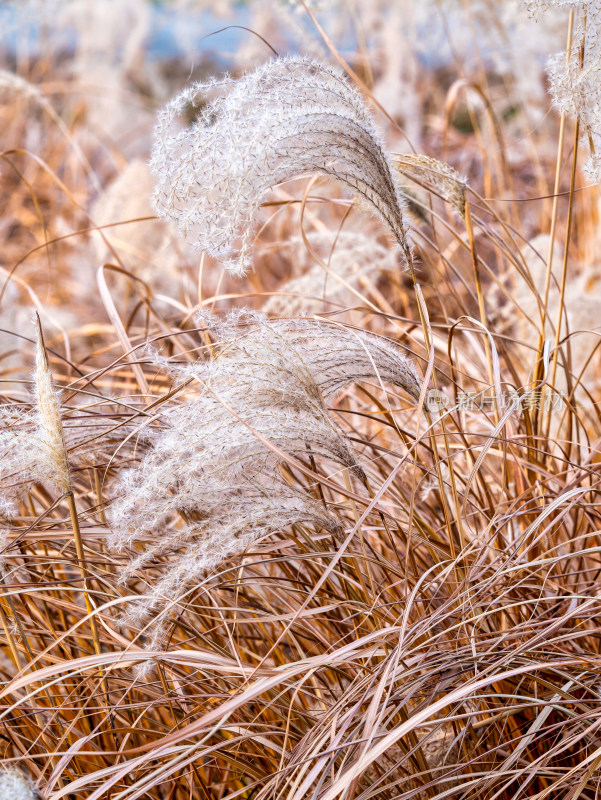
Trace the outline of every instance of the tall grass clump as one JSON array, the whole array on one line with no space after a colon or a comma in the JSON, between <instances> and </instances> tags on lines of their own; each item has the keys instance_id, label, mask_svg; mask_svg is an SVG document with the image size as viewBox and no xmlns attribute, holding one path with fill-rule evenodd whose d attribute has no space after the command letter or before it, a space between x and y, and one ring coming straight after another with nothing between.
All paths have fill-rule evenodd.
<instances>
[{"instance_id":1,"label":"tall grass clump","mask_svg":"<svg viewBox=\"0 0 601 800\"><path fill-rule=\"evenodd\" d=\"M95 74L72 66L51 23L35 52L2 56L0 185L6 201L0 213L0 653L0 798L58 800L444 800L595 800L601 767L600 319L599 202L596 169L596 4L575 2L528 3L538 22L514 2L403 3L387 13L384 3L305 3L281 10L252 0L252 32L239 7L231 8L242 44L228 49L230 74L224 78L225 30L199 45L214 59L162 62L142 49L148 16L128 35L121 22L104 57L98 42L80 38L74 51L80 65L89 46ZM302 39L313 56L273 55ZM526 62L548 102L526 86ZM192 13L190 3L171 3L161 13ZM152 170L158 220L149 211ZM122 112L101 125L107 106Z\"/></svg>"}]
</instances>

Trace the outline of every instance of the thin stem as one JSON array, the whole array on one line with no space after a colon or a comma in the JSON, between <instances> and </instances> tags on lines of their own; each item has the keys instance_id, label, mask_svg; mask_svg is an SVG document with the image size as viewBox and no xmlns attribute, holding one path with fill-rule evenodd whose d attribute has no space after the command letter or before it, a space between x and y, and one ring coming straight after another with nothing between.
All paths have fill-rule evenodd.
<instances>
[{"instance_id":1,"label":"thin stem","mask_svg":"<svg viewBox=\"0 0 601 800\"><path fill-rule=\"evenodd\" d=\"M547 317L547 311L553 263L554 247L558 214L558 210L562 157L565 137L566 115L563 111L560 120L560 126L557 150L551 221L543 298L541 325L537 345L537 359L534 377L534 387L538 385L542 379L543 363L543 350ZM574 22L574 9L571 9L569 14L566 50L566 60L569 60L571 53Z\"/></svg>"}]
</instances>

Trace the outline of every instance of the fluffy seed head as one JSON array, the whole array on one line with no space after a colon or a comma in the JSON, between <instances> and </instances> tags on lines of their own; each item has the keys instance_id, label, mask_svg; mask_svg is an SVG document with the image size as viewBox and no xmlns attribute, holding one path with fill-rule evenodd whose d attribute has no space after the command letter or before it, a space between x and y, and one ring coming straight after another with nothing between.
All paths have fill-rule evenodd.
<instances>
[{"instance_id":1,"label":"fluffy seed head","mask_svg":"<svg viewBox=\"0 0 601 800\"><path fill-rule=\"evenodd\" d=\"M139 466L121 474L111 509L112 535L108 544L119 551L136 543L145 543L121 577L125 582L156 557L170 554L163 578L125 614L128 620L138 622L166 598L175 599L192 583L263 536L296 524L336 532L341 524L309 495L288 485L280 469L289 457L306 461L310 454L324 464L350 470L360 481L365 478L347 439L326 412L323 401L356 380L381 380L403 388L416 398L420 385L417 373L397 346L381 338L313 320L268 321L261 315L242 313L221 322L207 321L215 340L211 362L164 365L180 380L193 380L200 390L197 397L165 410L159 417L163 426Z\"/></svg>"},{"instance_id":2,"label":"fluffy seed head","mask_svg":"<svg viewBox=\"0 0 601 800\"><path fill-rule=\"evenodd\" d=\"M465 216L465 196L467 181L459 175L453 167L434 158L423 155L409 154L405 155L396 155L393 160L393 164L400 174L412 180L430 187L449 203L462 218Z\"/></svg>"},{"instance_id":3,"label":"fluffy seed head","mask_svg":"<svg viewBox=\"0 0 601 800\"><path fill-rule=\"evenodd\" d=\"M0 768L0 797L4 800L36 800L39 796L31 780L21 771L15 767L8 767L6 768Z\"/></svg>"},{"instance_id":4,"label":"fluffy seed head","mask_svg":"<svg viewBox=\"0 0 601 800\"><path fill-rule=\"evenodd\" d=\"M17 512L13 502L28 485L37 482L48 484L62 493L69 491L70 485L69 469L64 441L59 401L49 367L39 318L36 316L34 322L36 326L36 362L34 374L34 386L35 402L32 407L23 408L6 406L0 408L0 483L2 490L0 497L0 515L10 518Z\"/></svg>"},{"instance_id":5,"label":"fluffy seed head","mask_svg":"<svg viewBox=\"0 0 601 800\"><path fill-rule=\"evenodd\" d=\"M153 612L170 600L177 600L188 588L229 558L244 551L256 541L293 525L301 525L339 535L343 532L340 523L319 504L301 492L297 492L282 480L276 480L267 485L256 485L242 496L224 496L224 501L207 511L207 519L197 522L193 535L170 536L168 540L160 540L133 559L122 576L122 581L130 579L153 558L181 547L183 552L170 561L160 580L152 584L148 592L129 605L124 616L124 621L137 627ZM155 620L147 636L147 648L152 649L160 645L168 622L168 615L162 615Z\"/></svg>"},{"instance_id":6,"label":"fluffy seed head","mask_svg":"<svg viewBox=\"0 0 601 800\"><path fill-rule=\"evenodd\" d=\"M596 182L601 181L601 84L600 80L601 66L601 8L598 3L582 3L575 25L571 49L566 59L566 53L559 53L550 59L548 67L550 90L554 104L558 110L579 120L582 134L581 141L589 152L589 158L584 167L587 177Z\"/></svg>"},{"instance_id":7,"label":"fluffy seed head","mask_svg":"<svg viewBox=\"0 0 601 800\"><path fill-rule=\"evenodd\" d=\"M327 399L340 393L344 388L363 380L381 382L402 388L414 399L418 400L421 389L421 380L415 368L399 346L384 337L340 325L319 320L299 319L266 321L261 315L243 313L236 317L232 316L233 324L239 327L238 335L233 335L232 322L220 323L208 322L218 336L217 350L239 361L246 353L246 358L252 358L251 354L261 350L263 343L271 337L280 342L284 352L297 355L310 373L322 396Z\"/></svg>"},{"instance_id":8,"label":"fluffy seed head","mask_svg":"<svg viewBox=\"0 0 601 800\"><path fill-rule=\"evenodd\" d=\"M536 17L539 13L544 12L553 7L564 7L575 6L581 3L583 0L522 0L522 3L532 16Z\"/></svg>"},{"instance_id":9,"label":"fluffy seed head","mask_svg":"<svg viewBox=\"0 0 601 800\"><path fill-rule=\"evenodd\" d=\"M64 441L59 401L57 396L48 362L39 315L36 314L35 320L37 341L36 346L35 391L37 403L40 445L44 451L52 481L60 491L65 492L69 491L70 483L69 472Z\"/></svg>"},{"instance_id":10,"label":"fluffy seed head","mask_svg":"<svg viewBox=\"0 0 601 800\"><path fill-rule=\"evenodd\" d=\"M192 244L207 251L236 274L243 274L250 265L250 248L253 235L253 223L263 195L277 184L310 173L330 176L347 185L382 219L407 258L410 254L403 214L404 205L382 145L362 96L346 79L326 65L295 57L275 60L236 80L231 78L192 85L171 101L161 113L156 127L151 167L157 179L154 201L158 214L171 220ZM204 104L190 128L178 129L177 121L193 104Z\"/></svg>"}]
</instances>

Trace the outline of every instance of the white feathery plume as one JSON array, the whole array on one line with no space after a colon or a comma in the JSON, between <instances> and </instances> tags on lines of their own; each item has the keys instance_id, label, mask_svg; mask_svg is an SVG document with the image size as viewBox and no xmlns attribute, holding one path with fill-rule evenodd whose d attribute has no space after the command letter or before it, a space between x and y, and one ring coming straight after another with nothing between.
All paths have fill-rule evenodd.
<instances>
[{"instance_id":1,"label":"white feathery plume","mask_svg":"<svg viewBox=\"0 0 601 800\"><path fill-rule=\"evenodd\" d=\"M270 321L256 314L235 314L223 323L210 323L215 342L212 361L180 365L158 361L180 380L195 379L201 393L195 399L171 407L159 416L164 426L137 467L121 473L110 512L112 532L108 545L118 550L149 540L151 544L134 558L121 577L125 582L150 560L162 555L169 555L163 578L125 614L137 624L166 597L176 600L187 587L225 559L243 551L258 538L295 524L310 525L334 532L340 523L311 497L285 482L280 468L289 456L305 460L308 454L348 469L361 480L365 479L345 436L328 416L323 401L354 381L380 379L406 389L415 398L419 393L419 377L398 347L379 337L312 320ZM163 623L153 628L153 642L160 640Z\"/></svg>"},{"instance_id":2,"label":"white feathery plume","mask_svg":"<svg viewBox=\"0 0 601 800\"><path fill-rule=\"evenodd\" d=\"M13 502L23 490L23 485L39 481L44 482L49 479L47 464L38 442L33 411L22 411L9 407L1 407L0 412L0 484L2 488L0 499L3 515L10 519L16 512L16 507Z\"/></svg>"},{"instance_id":3,"label":"white feathery plume","mask_svg":"<svg viewBox=\"0 0 601 800\"><path fill-rule=\"evenodd\" d=\"M68 492L70 488L70 478L65 445L59 399L54 384L47 357L40 320L37 313L35 318L36 332L36 362L34 386L37 404L38 440L44 452L51 480L62 493Z\"/></svg>"},{"instance_id":4,"label":"white feathery plume","mask_svg":"<svg viewBox=\"0 0 601 800\"><path fill-rule=\"evenodd\" d=\"M0 496L0 518L8 520L13 519L17 513L17 509L14 503L9 500L5 497ZM0 431L0 442L2 434Z\"/></svg>"},{"instance_id":5,"label":"white feathery plume","mask_svg":"<svg viewBox=\"0 0 601 800\"><path fill-rule=\"evenodd\" d=\"M33 483L40 483L50 486L62 492L67 491L65 464L60 452L56 450L58 438L56 431L49 431L41 425L40 412L36 404L23 410L10 406L0 407L0 481L2 485L0 496L0 518L11 519L18 513L13 501L20 497ZM109 462L118 448L133 433L136 449L145 448L149 433L135 423L123 424L117 427L111 417L105 425L92 415L89 420L72 427L63 427L63 437L69 469L101 465Z\"/></svg>"},{"instance_id":6,"label":"white feathery plume","mask_svg":"<svg viewBox=\"0 0 601 800\"><path fill-rule=\"evenodd\" d=\"M0 797L3 800L37 800L39 795L29 777L26 776L24 772L15 767L0 767Z\"/></svg>"},{"instance_id":7,"label":"white feathery plume","mask_svg":"<svg viewBox=\"0 0 601 800\"><path fill-rule=\"evenodd\" d=\"M139 468L123 471L119 483L119 495L111 510L114 531L111 545L121 548L145 533L160 529L172 513L204 516L206 509L221 504L225 493L250 490L255 482L265 475L272 482L283 455L305 456L308 448L315 454L355 471L361 476L356 460L345 438L329 418L323 406L319 390L305 364L280 335L264 336L262 342L240 335L240 328L231 323L227 328L229 340L221 343L221 354L213 361L181 366L171 365L168 369L183 380L194 378L199 382L200 394L193 400L167 409L159 416L165 428L157 436ZM263 440L270 442L280 453L274 452Z\"/></svg>"},{"instance_id":8,"label":"white feathery plume","mask_svg":"<svg viewBox=\"0 0 601 800\"><path fill-rule=\"evenodd\" d=\"M551 58L548 67L550 90L554 104L559 111L579 120L581 131L581 142L589 150L589 158L584 167L585 175L595 182L601 182L601 5L593 2L580 2L574 30L571 49L566 59L566 53L559 53Z\"/></svg>"},{"instance_id":9,"label":"white feathery plume","mask_svg":"<svg viewBox=\"0 0 601 800\"><path fill-rule=\"evenodd\" d=\"M36 363L34 377L35 406L26 412L11 408L0 409L0 476L3 486L3 502L7 503L22 492L26 485L38 482L49 484L62 493L69 491L70 484L69 469L63 435L60 405L48 363L40 322L36 314Z\"/></svg>"},{"instance_id":10,"label":"white feathery plume","mask_svg":"<svg viewBox=\"0 0 601 800\"><path fill-rule=\"evenodd\" d=\"M286 388L286 396L296 404L301 408L305 398L316 390L325 400L334 397L350 385L364 380L385 383L404 389L415 401L420 397L421 380L413 364L398 345L383 336L334 323L311 319L266 320L263 315L244 310L232 313L226 320L199 317L217 338L213 348L216 358L215 362L197 362L180 368L176 365L166 366L181 377L195 375L204 381L214 374L222 380L231 371L231 392L236 393L241 403L255 395L257 382L261 384L260 402L267 400L274 406L283 395L282 376L286 375L293 385ZM303 386L299 378L302 373L310 382ZM278 370L270 375L271 368Z\"/></svg>"},{"instance_id":11,"label":"white feathery plume","mask_svg":"<svg viewBox=\"0 0 601 800\"><path fill-rule=\"evenodd\" d=\"M324 530L335 536L342 534L342 526L322 505L300 492L296 492L282 480L274 480L272 484L259 487L241 497L228 497L220 504L207 510L207 519L198 521L193 532L189 529L180 536L174 536L172 530L167 540L162 539L132 560L121 577L123 582L130 579L150 561L166 552L184 548L183 554L171 560L159 581L151 586L150 591L129 605L123 620L137 627L166 600L176 600L191 586L230 557L245 551L248 547L262 538L296 524ZM147 635L146 645L150 650L160 645L169 616L164 615L154 621Z\"/></svg>"},{"instance_id":12,"label":"white feathery plume","mask_svg":"<svg viewBox=\"0 0 601 800\"><path fill-rule=\"evenodd\" d=\"M465 215L465 201L467 180L461 177L457 171L449 165L429 156L418 154L394 155L393 165L401 175L413 181L430 187L452 206L462 219Z\"/></svg>"},{"instance_id":13,"label":"white feathery plume","mask_svg":"<svg viewBox=\"0 0 601 800\"><path fill-rule=\"evenodd\" d=\"M243 312L230 318L240 329L238 336L234 335L231 322L220 323L207 321L224 343L216 343L217 350L232 357L238 351L250 359L269 337L274 337L283 352L296 353L311 375L323 397L327 399L336 395L348 386L363 380L384 382L403 389L414 399L418 400L421 389L421 380L415 368L399 346L382 336L326 321L305 319L277 320L266 321L261 315Z\"/></svg>"},{"instance_id":14,"label":"white feathery plume","mask_svg":"<svg viewBox=\"0 0 601 800\"><path fill-rule=\"evenodd\" d=\"M150 165L158 181L153 200L158 214L171 220L188 240L220 260L235 274L243 274L251 265L250 252L254 221L263 195L277 184L307 174L326 174L347 185L383 220L407 259L411 255L403 213L404 203L391 171L390 163L361 94L331 67L297 57L273 60L236 80L229 77L191 86L171 101L159 115ZM202 106L192 126L182 129L177 121L195 104Z\"/></svg>"},{"instance_id":15,"label":"white feathery plume","mask_svg":"<svg viewBox=\"0 0 601 800\"><path fill-rule=\"evenodd\" d=\"M341 528L337 520L325 511L323 505L313 501L307 496L276 475L269 483L248 483L245 492L241 491L212 506L207 506L204 512L205 518L197 520L194 529L194 535L199 534L198 540L186 553L186 558L175 562L162 584L163 588L169 584L173 588L167 594L172 596L176 587L184 582L177 580L171 584L173 576L193 571L196 576L215 568L231 554L241 552L251 543L266 534L296 523L312 524L333 532L340 532ZM160 539L131 561L122 575L122 580L127 580L152 559L188 542L191 528L178 530L177 539Z\"/></svg>"},{"instance_id":16,"label":"white feathery plume","mask_svg":"<svg viewBox=\"0 0 601 800\"><path fill-rule=\"evenodd\" d=\"M194 516L220 503L226 491L245 489L261 475L274 475L280 458L257 438L257 433L285 454L297 457L306 455L308 446L316 455L328 458L357 471L356 462L345 439L326 416L324 411L315 407L313 413L293 407L294 399L290 397L290 405L279 409L268 407L273 394L268 391L258 397L250 397L240 408L242 399L227 386L219 385L219 400L203 395L191 402L170 410L162 416L166 429L158 435L139 469L126 470L120 477L118 489L119 495L110 512L114 531L109 544L119 549L143 535L163 528L171 515L176 512L189 517L191 528L195 526ZM224 401L239 414L239 420L223 405ZM294 385L282 383L282 393Z\"/></svg>"},{"instance_id":17,"label":"white feathery plume","mask_svg":"<svg viewBox=\"0 0 601 800\"><path fill-rule=\"evenodd\" d=\"M103 419L91 414L67 426L63 425L59 394L56 389L48 362L40 321L36 314L34 321L36 328L36 356L33 386L34 402L23 407L8 405L0 406L0 518L11 519L18 513L14 502L35 483L41 483L63 494L71 490L70 469L108 463L119 447L132 433L135 446L144 448L149 434L134 421L117 425L111 417Z\"/></svg>"},{"instance_id":18,"label":"white feathery plume","mask_svg":"<svg viewBox=\"0 0 601 800\"><path fill-rule=\"evenodd\" d=\"M522 0L522 3L532 16L536 17L539 13L544 12L553 7L560 7L558 8L573 6L577 6L581 4L583 0Z\"/></svg>"}]
</instances>

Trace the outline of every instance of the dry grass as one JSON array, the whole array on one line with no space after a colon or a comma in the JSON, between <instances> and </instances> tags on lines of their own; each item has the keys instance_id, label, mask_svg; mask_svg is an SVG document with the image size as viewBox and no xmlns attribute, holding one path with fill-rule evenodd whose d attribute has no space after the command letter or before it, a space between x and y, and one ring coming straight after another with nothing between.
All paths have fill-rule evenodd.
<instances>
[{"instance_id":1,"label":"dry grass","mask_svg":"<svg viewBox=\"0 0 601 800\"><path fill-rule=\"evenodd\" d=\"M166 225L146 212L146 196L130 206L114 195L97 231L98 185L106 188L133 158L124 143L97 136L86 121L85 93L56 60L38 58L26 73L57 116L22 89L0 97L1 189L0 475L6 503L0 537L0 758L30 775L43 799L130 800L307 800L408 800L412 798L593 800L598 797L601 765L601 531L598 319L593 318L598 285L598 188L586 185L576 163L579 132L568 118L558 153L559 121L551 113L532 127L526 108L509 115L518 81L481 63L428 72L422 136L428 155L451 164L468 179L464 195L453 190L455 175L429 159L421 177L395 122L377 118L405 170L416 268L347 269L343 302L335 278L337 234L356 231L391 249L382 227L324 178L295 180L275 189L264 201L253 272L243 279L230 276L208 256L189 255ZM419 402L378 377L353 384L327 400L329 418L346 436L363 469L354 471L306 448L304 454L278 451L279 477L338 525L299 521L259 539L200 578L181 595L165 597L160 612L168 625L160 646L153 638L154 618L133 625L124 614L138 596L151 592L182 552L160 551L124 584L121 579L132 558L190 522L175 512L164 523L164 533L145 532L121 552L109 547L111 508L123 472L142 463L168 412L182 408L199 391L146 349L149 342L184 371L219 354L219 336L196 317L197 309L220 315L235 307L269 308L291 282L321 263L324 271L314 288L295 282L330 322L388 337L411 357L425 379ZM72 494L40 476L6 474L6 454L15 434L25 446L34 408L35 329L30 320L39 310L48 362L59 395ZM348 59L367 97L378 78L378 58L359 39L360 51ZM434 387L450 397L447 408L428 407L426 391ZM588 293L592 312L581 316L576 285ZM139 106L159 108L162 97L138 98ZM447 203L465 196L462 214ZM479 3L464 12L478 23Z\"/></svg>"}]
</instances>

